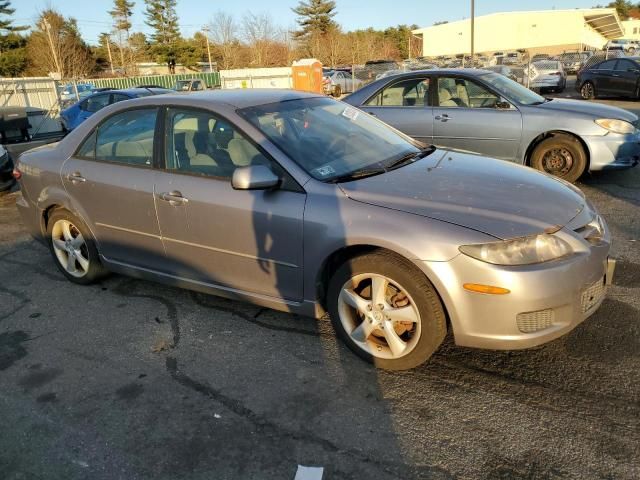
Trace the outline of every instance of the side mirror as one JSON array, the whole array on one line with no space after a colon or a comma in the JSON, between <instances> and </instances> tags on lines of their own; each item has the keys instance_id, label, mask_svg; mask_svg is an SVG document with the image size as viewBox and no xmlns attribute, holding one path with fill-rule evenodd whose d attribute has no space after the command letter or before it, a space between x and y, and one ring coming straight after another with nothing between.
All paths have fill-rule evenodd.
<instances>
[{"instance_id":1,"label":"side mirror","mask_svg":"<svg viewBox=\"0 0 640 480\"><path fill-rule=\"evenodd\" d=\"M255 165L253 166L249 166L236 168L233 174L231 183L234 190L264 190L277 187L280 183L280 178L270 169L263 165Z\"/></svg>"}]
</instances>

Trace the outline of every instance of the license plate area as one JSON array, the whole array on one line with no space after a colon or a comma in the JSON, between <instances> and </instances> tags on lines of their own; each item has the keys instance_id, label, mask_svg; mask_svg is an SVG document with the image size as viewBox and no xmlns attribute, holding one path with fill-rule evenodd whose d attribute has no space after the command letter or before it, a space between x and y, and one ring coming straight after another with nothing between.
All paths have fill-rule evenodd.
<instances>
[{"instance_id":1,"label":"license plate area","mask_svg":"<svg viewBox=\"0 0 640 480\"><path fill-rule=\"evenodd\" d=\"M594 283L588 287L582 292L581 297L581 306L583 314L589 313L592 309L598 305L604 296L606 290L605 281L604 277L598 281Z\"/></svg>"}]
</instances>

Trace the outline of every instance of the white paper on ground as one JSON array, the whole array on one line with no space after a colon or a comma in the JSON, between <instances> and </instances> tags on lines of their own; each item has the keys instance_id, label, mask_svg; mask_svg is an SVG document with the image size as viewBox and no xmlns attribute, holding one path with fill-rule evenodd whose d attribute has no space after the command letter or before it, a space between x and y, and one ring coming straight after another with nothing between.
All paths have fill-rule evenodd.
<instances>
[{"instance_id":1,"label":"white paper on ground","mask_svg":"<svg viewBox=\"0 0 640 480\"><path fill-rule=\"evenodd\" d=\"M323 467L311 467L299 465L294 480L322 480L323 474Z\"/></svg>"}]
</instances>

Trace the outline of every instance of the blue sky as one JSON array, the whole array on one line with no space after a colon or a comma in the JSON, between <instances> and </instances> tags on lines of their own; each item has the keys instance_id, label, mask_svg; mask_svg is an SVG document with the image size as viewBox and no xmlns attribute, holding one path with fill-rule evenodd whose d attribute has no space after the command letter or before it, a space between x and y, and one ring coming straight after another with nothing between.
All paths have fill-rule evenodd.
<instances>
[{"instance_id":1,"label":"blue sky","mask_svg":"<svg viewBox=\"0 0 640 480\"><path fill-rule=\"evenodd\" d=\"M401 24L416 24L427 27L436 21L461 19L469 16L469 0L337 0L337 21L347 30L370 27L379 28ZM297 5L297 0L243 0L231 1L177 0L177 10L183 35L190 36L208 22L212 15L219 9L240 17L247 11L260 12L267 10L279 25L289 28L295 26L295 16L291 11L291 7ZM111 9L114 0L12 0L16 12L14 16L23 26L33 24L38 12L52 6L66 16L72 16L76 18L83 35L89 43L96 43L100 32L108 31L110 27L110 18L107 12ZM588 8L598 4L598 0L589 1L569 0L476 0L476 15L513 10L536 10L547 9ZM135 0L134 31L149 32L148 27L144 23L144 0Z\"/></svg>"}]
</instances>

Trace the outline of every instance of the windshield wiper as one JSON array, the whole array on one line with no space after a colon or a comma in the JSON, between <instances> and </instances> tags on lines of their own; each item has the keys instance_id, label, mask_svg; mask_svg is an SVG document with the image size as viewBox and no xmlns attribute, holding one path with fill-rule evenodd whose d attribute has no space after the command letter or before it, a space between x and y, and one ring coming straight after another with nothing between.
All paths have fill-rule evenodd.
<instances>
[{"instance_id":1,"label":"windshield wiper","mask_svg":"<svg viewBox=\"0 0 640 480\"><path fill-rule=\"evenodd\" d=\"M358 179L376 175L387 172L387 170L383 168L367 168L365 169L356 170L347 174L341 175L333 178L327 181L327 183L339 183Z\"/></svg>"},{"instance_id":2,"label":"windshield wiper","mask_svg":"<svg viewBox=\"0 0 640 480\"><path fill-rule=\"evenodd\" d=\"M435 151L437 147L431 145L422 149L416 153L413 152L405 155L395 160L389 164L385 167L387 171L390 171L405 165L409 163L412 163L419 159L423 158L429 155Z\"/></svg>"}]
</instances>

